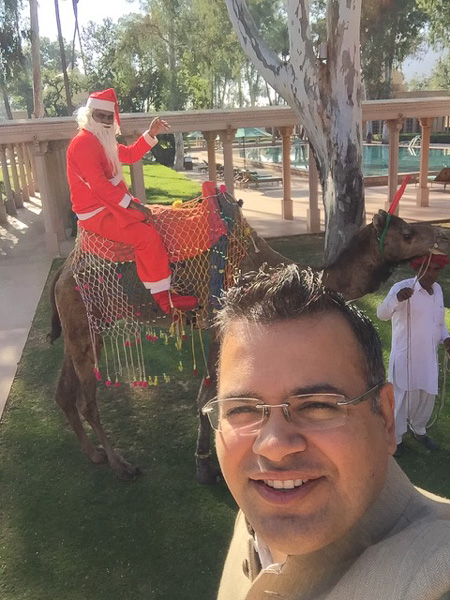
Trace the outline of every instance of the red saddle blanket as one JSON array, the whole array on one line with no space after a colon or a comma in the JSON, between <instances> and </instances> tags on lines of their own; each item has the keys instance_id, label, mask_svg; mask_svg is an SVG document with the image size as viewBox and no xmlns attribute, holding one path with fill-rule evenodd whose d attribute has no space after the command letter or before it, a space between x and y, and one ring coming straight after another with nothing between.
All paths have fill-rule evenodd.
<instances>
[{"instance_id":1,"label":"red saddle blanket","mask_svg":"<svg viewBox=\"0 0 450 600\"><path fill-rule=\"evenodd\" d=\"M170 206L154 205L150 206L153 216L153 223L164 241L169 257L169 262L177 262L191 258L200 254L211 248L221 236L227 233L227 226L222 219L216 197L211 196L203 199L187 202L178 208ZM134 261L134 247L118 242L114 242L96 234L85 230L79 220L79 238L78 242L82 251L96 255L108 261L119 262Z\"/></svg>"}]
</instances>

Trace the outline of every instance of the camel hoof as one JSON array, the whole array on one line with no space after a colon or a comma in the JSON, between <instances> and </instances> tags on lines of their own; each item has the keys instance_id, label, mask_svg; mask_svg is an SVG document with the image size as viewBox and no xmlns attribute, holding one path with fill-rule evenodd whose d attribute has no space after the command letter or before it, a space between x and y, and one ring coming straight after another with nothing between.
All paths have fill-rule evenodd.
<instances>
[{"instance_id":1,"label":"camel hoof","mask_svg":"<svg viewBox=\"0 0 450 600\"><path fill-rule=\"evenodd\" d=\"M129 463L125 462L118 467L113 469L120 480L129 482L134 480L141 474L141 470L137 467L135 467Z\"/></svg>"},{"instance_id":2,"label":"camel hoof","mask_svg":"<svg viewBox=\"0 0 450 600\"><path fill-rule=\"evenodd\" d=\"M95 448L93 452L90 453L89 457L91 461L95 464L103 464L108 462L108 458L106 453L102 446L98 446L100 447Z\"/></svg>"},{"instance_id":3,"label":"camel hoof","mask_svg":"<svg viewBox=\"0 0 450 600\"><path fill-rule=\"evenodd\" d=\"M214 485L220 483L223 479L220 469L211 464L211 463L204 460L198 460L197 464L196 479L199 484L206 485Z\"/></svg>"}]
</instances>

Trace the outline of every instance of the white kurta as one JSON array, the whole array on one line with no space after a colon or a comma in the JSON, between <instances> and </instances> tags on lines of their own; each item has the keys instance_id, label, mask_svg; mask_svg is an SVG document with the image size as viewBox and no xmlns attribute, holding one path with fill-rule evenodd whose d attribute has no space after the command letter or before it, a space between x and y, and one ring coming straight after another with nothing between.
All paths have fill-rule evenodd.
<instances>
[{"instance_id":1,"label":"white kurta","mask_svg":"<svg viewBox=\"0 0 450 600\"><path fill-rule=\"evenodd\" d=\"M417 390L421 389L430 394L438 394L438 345L450 336L445 323L445 309L442 288L438 283L433 283L433 292L432 296L413 278L395 283L384 300L378 307L377 316L382 320L392 319L392 345L389 363L389 380L405 391ZM409 300L402 302L397 301L397 292L406 287L414 289L414 293Z\"/></svg>"}]
</instances>

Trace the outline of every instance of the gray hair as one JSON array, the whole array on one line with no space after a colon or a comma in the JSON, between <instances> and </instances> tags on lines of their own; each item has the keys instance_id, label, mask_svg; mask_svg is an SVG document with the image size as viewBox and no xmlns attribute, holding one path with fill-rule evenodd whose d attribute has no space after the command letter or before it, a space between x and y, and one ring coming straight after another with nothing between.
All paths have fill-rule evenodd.
<instances>
[{"instance_id":1,"label":"gray hair","mask_svg":"<svg viewBox=\"0 0 450 600\"><path fill-rule=\"evenodd\" d=\"M369 388L385 381L386 374L384 365L380 338L372 322L359 308L345 301L340 294L324 287L321 282L321 276L310 269L302 270L295 264L273 268L263 265L258 272L252 272L241 276L234 286L225 293L221 301L222 307L217 316L215 322L221 341L235 320L242 320L267 324L274 322L327 313L336 313L342 315L353 332L362 352L364 373ZM375 394L373 404L374 411L379 412L379 395Z\"/></svg>"}]
</instances>

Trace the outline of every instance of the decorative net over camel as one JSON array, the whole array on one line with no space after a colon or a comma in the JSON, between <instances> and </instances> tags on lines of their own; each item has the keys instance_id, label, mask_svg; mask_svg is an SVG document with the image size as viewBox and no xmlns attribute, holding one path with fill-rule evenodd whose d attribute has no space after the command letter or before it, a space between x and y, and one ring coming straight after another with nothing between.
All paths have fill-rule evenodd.
<instances>
[{"instance_id":1,"label":"decorative net over camel","mask_svg":"<svg viewBox=\"0 0 450 600\"><path fill-rule=\"evenodd\" d=\"M176 312L171 316L163 315L137 276L133 247L111 241L84 229L80 223L72 263L72 269L78 290L86 307L93 348L97 336L101 336L103 343L104 366L100 368L96 357L95 373L98 380L104 380L107 387L118 387L123 380L136 387L145 387L169 380L174 371L183 371L183 348L188 344L193 371L197 374L197 362L206 363L205 337L202 331L208 328L218 307L221 292L229 287L246 252L249 229L235 200L229 194L206 195L204 187L204 196L184 203L175 202L173 206L152 206L153 222L164 242L168 253L172 271L172 289L182 295L195 295L200 303L188 322L182 313ZM150 352L149 347L156 342L164 351Z\"/></svg>"}]
</instances>

